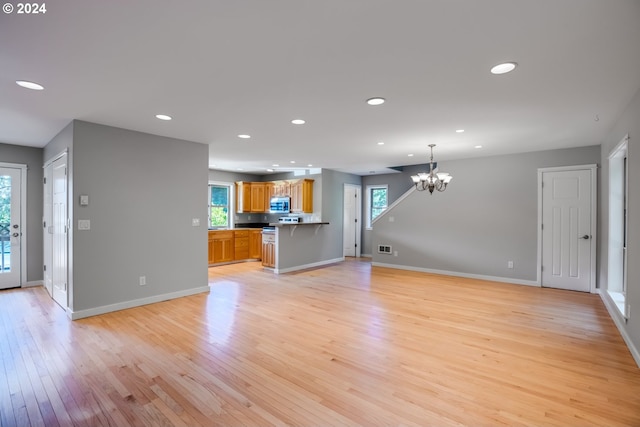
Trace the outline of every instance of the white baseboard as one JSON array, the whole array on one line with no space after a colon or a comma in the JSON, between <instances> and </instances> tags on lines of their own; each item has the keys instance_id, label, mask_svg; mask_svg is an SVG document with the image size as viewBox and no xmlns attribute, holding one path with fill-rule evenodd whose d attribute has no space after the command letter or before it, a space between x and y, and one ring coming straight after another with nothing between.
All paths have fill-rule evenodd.
<instances>
[{"instance_id":1,"label":"white baseboard","mask_svg":"<svg viewBox=\"0 0 640 427\"><path fill-rule=\"evenodd\" d=\"M609 314L619 331L639 368L640 368L640 353L638 349L634 344L627 332L625 326L626 321L620 312L618 308L606 290L602 290L598 289L598 292Z\"/></svg>"},{"instance_id":2,"label":"white baseboard","mask_svg":"<svg viewBox=\"0 0 640 427\"><path fill-rule=\"evenodd\" d=\"M344 255L343 257L331 259L332 260L326 260L308 264L297 266L281 269L278 268L274 269L274 273L279 274L302 270L306 269L313 268L345 261Z\"/></svg>"},{"instance_id":3,"label":"white baseboard","mask_svg":"<svg viewBox=\"0 0 640 427\"><path fill-rule=\"evenodd\" d=\"M23 282L21 286L22 288L35 287L39 286L43 286L43 280L39 280L35 281Z\"/></svg>"},{"instance_id":4,"label":"white baseboard","mask_svg":"<svg viewBox=\"0 0 640 427\"><path fill-rule=\"evenodd\" d=\"M107 313L131 308L164 301L183 297L201 293L208 293L210 290L209 286L205 286L181 291L158 295L139 299L82 310L76 311L67 308L67 315L71 320L75 320L88 317Z\"/></svg>"},{"instance_id":5,"label":"white baseboard","mask_svg":"<svg viewBox=\"0 0 640 427\"><path fill-rule=\"evenodd\" d=\"M540 287L540 284L536 281L502 277L465 273L442 270L433 269L410 266L372 262L372 266L398 269L412 271L445 275L491 281L513 284L523 285L527 286Z\"/></svg>"}]
</instances>

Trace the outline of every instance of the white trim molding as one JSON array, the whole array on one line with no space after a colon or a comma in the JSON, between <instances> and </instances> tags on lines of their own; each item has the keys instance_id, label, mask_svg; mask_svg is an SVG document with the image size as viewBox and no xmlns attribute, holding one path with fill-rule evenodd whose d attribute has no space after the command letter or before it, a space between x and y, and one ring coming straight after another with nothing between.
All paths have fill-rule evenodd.
<instances>
[{"instance_id":1,"label":"white trim molding","mask_svg":"<svg viewBox=\"0 0 640 427\"><path fill-rule=\"evenodd\" d=\"M638 367L640 368L640 351L634 344L632 340L629 336L624 325L627 321L620 312L611 297L607 291L601 292L597 292L600 296L609 314L620 333L624 341L631 353Z\"/></svg>"},{"instance_id":2,"label":"white trim molding","mask_svg":"<svg viewBox=\"0 0 640 427\"><path fill-rule=\"evenodd\" d=\"M72 320L77 320L83 318L99 315L122 310L160 302L197 294L210 292L209 286L204 286L185 290L133 300L82 310L74 311L67 307L67 316Z\"/></svg>"},{"instance_id":3,"label":"white trim molding","mask_svg":"<svg viewBox=\"0 0 640 427\"><path fill-rule=\"evenodd\" d=\"M313 263L306 264L282 269L277 268L272 271L277 274L280 274L307 269L314 268L346 261L345 260L345 257L340 257L332 259L328 260L325 260Z\"/></svg>"},{"instance_id":4,"label":"white trim molding","mask_svg":"<svg viewBox=\"0 0 640 427\"><path fill-rule=\"evenodd\" d=\"M540 287L539 281L518 279L505 277L491 276L442 270L418 267L394 264L381 263L377 262L372 262L371 265L373 266L396 269L412 271L442 275L475 279L489 281L536 287Z\"/></svg>"},{"instance_id":5,"label":"white trim molding","mask_svg":"<svg viewBox=\"0 0 640 427\"><path fill-rule=\"evenodd\" d=\"M581 170L589 170L591 173L591 240L592 241L590 253L591 268L590 275L590 293L596 293L597 246L597 171L598 167L596 163L584 165L539 168L537 174L538 195L537 242L537 282L538 286L542 287L542 195L542 174L550 172L557 172Z\"/></svg>"}]
</instances>

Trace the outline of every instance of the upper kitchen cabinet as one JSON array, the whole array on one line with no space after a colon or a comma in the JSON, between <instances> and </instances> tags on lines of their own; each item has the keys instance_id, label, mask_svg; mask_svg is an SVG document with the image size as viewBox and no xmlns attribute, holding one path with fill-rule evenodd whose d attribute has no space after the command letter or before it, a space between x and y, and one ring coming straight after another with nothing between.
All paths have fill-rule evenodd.
<instances>
[{"instance_id":1,"label":"upper kitchen cabinet","mask_svg":"<svg viewBox=\"0 0 640 427\"><path fill-rule=\"evenodd\" d=\"M313 213L313 189L314 179L301 179L292 183L291 184L291 210L295 213Z\"/></svg>"},{"instance_id":2,"label":"upper kitchen cabinet","mask_svg":"<svg viewBox=\"0 0 640 427\"><path fill-rule=\"evenodd\" d=\"M250 212L264 212L268 210L268 206L265 202L265 191L266 187L265 183L254 183L256 182L250 184L251 198Z\"/></svg>"},{"instance_id":3,"label":"upper kitchen cabinet","mask_svg":"<svg viewBox=\"0 0 640 427\"><path fill-rule=\"evenodd\" d=\"M252 183L248 182L239 181L235 183L236 191L236 212L239 213L247 212L251 212L251 184Z\"/></svg>"},{"instance_id":4,"label":"upper kitchen cabinet","mask_svg":"<svg viewBox=\"0 0 640 427\"><path fill-rule=\"evenodd\" d=\"M239 181L235 183L236 191L236 213L261 213L269 211L270 190L271 186L267 183L261 182L247 182Z\"/></svg>"},{"instance_id":5,"label":"upper kitchen cabinet","mask_svg":"<svg viewBox=\"0 0 640 427\"><path fill-rule=\"evenodd\" d=\"M275 196L280 197L291 197L291 213L313 213L313 191L314 179L299 179L301 180L289 181L251 182L239 181L235 183L236 191L236 213L260 213L269 212L270 208L270 199Z\"/></svg>"}]
</instances>

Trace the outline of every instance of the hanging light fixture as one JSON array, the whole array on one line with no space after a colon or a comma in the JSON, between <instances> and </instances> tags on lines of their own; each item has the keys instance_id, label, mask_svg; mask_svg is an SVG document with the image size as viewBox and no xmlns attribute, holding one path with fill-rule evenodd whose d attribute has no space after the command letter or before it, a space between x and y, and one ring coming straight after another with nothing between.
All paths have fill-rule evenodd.
<instances>
[{"instance_id":1,"label":"hanging light fixture","mask_svg":"<svg viewBox=\"0 0 640 427\"><path fill-rule=\"evenodd\" d=\"M431 152L429 167L429 172L422 172L411 176L413 182L417 190L420 191L428 190L431 195L435 189L440 192L445 191L449 182L451 181L452 177L450 174L442 172L438 173L437 162L433 162L433 148L436 144L429 144Z\"/></svg>"}]
</instances>

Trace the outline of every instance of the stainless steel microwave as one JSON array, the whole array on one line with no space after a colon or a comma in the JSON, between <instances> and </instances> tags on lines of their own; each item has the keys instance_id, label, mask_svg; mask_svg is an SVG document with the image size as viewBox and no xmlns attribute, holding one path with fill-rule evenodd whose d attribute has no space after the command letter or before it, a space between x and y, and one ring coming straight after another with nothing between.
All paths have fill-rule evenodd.
<instances>
[{"instance_id":1,"label":"stainless steel microwave","mask_svg":"<svg viewBox=\"0 0 640 427\"><path fill-rule=\"evenodd\" d=\"M273 197L270 201L270 206L269 213L290 213L291 209L291 197Z\"/></svg>"}]
</instances>

